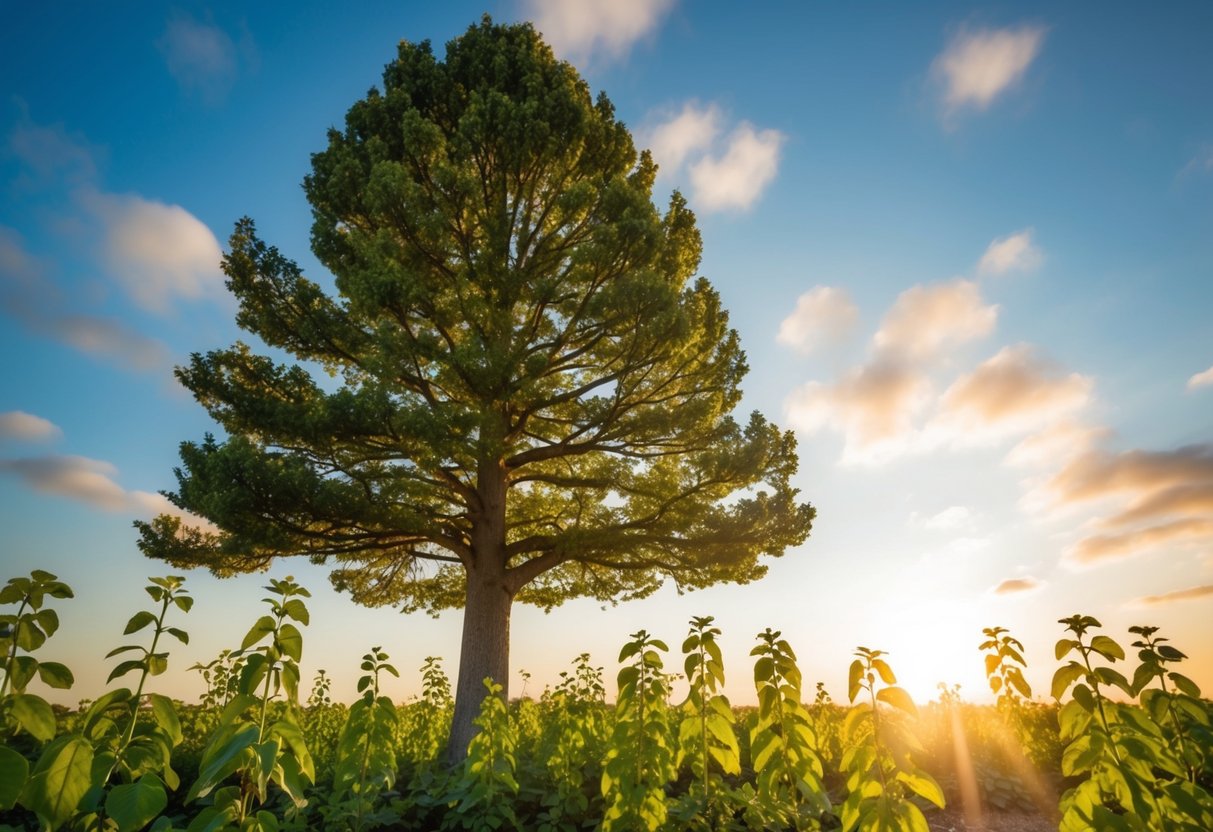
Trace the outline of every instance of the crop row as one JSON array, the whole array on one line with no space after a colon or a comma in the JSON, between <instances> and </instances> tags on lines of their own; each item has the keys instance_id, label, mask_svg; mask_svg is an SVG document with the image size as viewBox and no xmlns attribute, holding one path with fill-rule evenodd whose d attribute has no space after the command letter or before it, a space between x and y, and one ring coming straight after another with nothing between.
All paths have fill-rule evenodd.
<instances>
[{"instance_id":1,"label":"crop row","mask_svg":"<svg viewBox=\"0 0 1213 832\"><path fill-rule=\"evenodd\" d=\"M426 659L421 697L400 706L379 692L383 674L399 675L378 646L362 657L359 699L350 707L332 702L323 670L302 702L300 670L309 593L290 578L269 581L267 606L238 647L197 668L207 684L200 705L184 705L152 691L150 682L168 667L170 639L188 644L188 634L169 620L190 611L193 602L180 577L153 578L146 589L155 607L133 614L124 634L144 634L143 642L120 645L105 657L116 662L108 680L135 679L74 711L58 713L28 688L36 681L61 690L74 682L69 668L34 656L59 625L51 601L73 597L70 588L51 574L37 571L0 589L0 643L4 661L0 691L0 831L30 828L88 830L206 830L534 829L549 832L583 830L928 830L924 811L957 799L968 809L1016 807L1051 815L1063 830L1213 829L1213 739L1210 704L1176 667L1186 657L1150 626L1131 628L1138 664L1128 677L1114 668L1126 651L1088 615L1064 619L1049 707L1031 701L1022 644L1003 628L986 629L981 647L997 707L968 706L946 688L938 703L920 710L901 687L883 651L858 647L849 672L848 706L837 705L819 683L812 702L806 702L796 655L779 632L764 630L751 651L757 708L733 708L723 693L725 666L712 617L693 618L680 651L687 698L672 702L669 645L641 630L621 648L615 705L607 705L603 672L583 653L542 698L506 702L488 678L475 735L462 762L441 760L452 713L451 687L438 658Z\"/></svg>"}]
</instances>

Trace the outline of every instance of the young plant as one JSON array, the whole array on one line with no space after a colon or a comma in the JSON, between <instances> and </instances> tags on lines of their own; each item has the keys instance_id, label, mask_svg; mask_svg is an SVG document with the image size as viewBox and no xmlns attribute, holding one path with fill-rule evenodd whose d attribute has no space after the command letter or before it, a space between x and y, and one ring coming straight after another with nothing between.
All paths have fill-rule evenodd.
<instances>
[{"instance_id":1,"label":"young plant","mask_svg":"<svg viewBox=\"0 0 1213 832\"><path fill-rule=\"evenodd\" d=\"M275 783L299 809L305 805L304 789L314 781L314 766L296 717L303 637L291 620L306 625L310 618L303 599L311 594L288 577L282 581L271 579L267 589L275 596L264 599L272 611L259 619L246 635L238 653L245 658L237 695L225 706L218 727L203 754L198 778L187 795L187 802L213 794L212 805L202 810L190 826L191 831L234 826L246 832L278 829L277 820L270 811L252 809L266 804L268 784ZM284 693L288 706L276 720L270 721L270 702ZM239 776L239 785L222 785L231 776Z\"/></svg>"},{"instance_id":2,"label":"young plant","mask_svg":"<svg viewBox=\"0 0 1213 832\"><path fill-rule=\"evenodd\" d=\"M201 698L201 705L208 710L222 710L239 691L239 682L244 664L243 657L228 649L223 649L217 657L206 664L196 663L188 670L200 672L207 687Z\"/></svg>"},{"instance_id":3,"label":"young plant","mask_svg":"<svg viewBox=\"0 0 1213 832\"><path fill-rule=\"evenodd\" d=\"M486 694L475 722L479 730L469 744L461 772L448 792L447 799L451 810L444 819L443 828L484 832L505 828L521 829L513 807L513 798L520 792L516 776L517 761L515 753L517 738L510 723L502 687L487 676L484 681Z\"/></svg>"},{"instance_id":4,"label":"young plant","mask_svg":"<svg viewBox=\"0 0 1213 832\"><path fill-rule=\"evenodd\" d=\"M590 806L597 796L587 791L590 772L600 758L607 736L605 693L601 667L592 667L589 653L582 653L575 659L573 672L562 671L556 689L543 697L543 709L546 719L540 746L547 776L541 800L542 809L537 819L539 832L577 832L588 819Z\"/></svg>"},{"instance_id":5,"label":"young plant","mask_svg":"<svg viewBox=\"0 0 1213 832\"><path fill-rule=\"evenodd\" d=\"M985 651L985 669L990 689L996 696L999 707L1013 713L1023 701L1031 698L1031 689L1023 675L1026 662L1023 656L1024 649L1022 643L1010 635L1007 629L1000 627L982 629L986 639L978 648Z\"/></svg>"},{"instance_id":6,"label":"young plant","mask_svg":"<svg viewBox=\"0 0 1213 832\"><path fill-rule=\"evenodd\" d=\"M307 708L311 709L327 707L332 704L331 693L331 686L332 680L323 669L319 669L314 677L312 689L307 701Z\"/></svg>"},{"instance_id":7,"label":"young plant","mask_svg":"<svg viewBox=\"0 0 1213 832\"><path fill-rule=\"evenodd\" d=\"M74 682L73 674L61 663L40 661L30 654L39 649L59 628L58 613L44 605L47 598L65 599L73 597L72 589L48 571L34 570L30 576L10 579L0 592L0 605L18 604L16 612L0 614L0 648L3 678L0 682L0 789L0 811L12 809L21 794L29 774L29 764L24 754L9 745L21 731L38 742L49 742L54 738L57 728L55 716L49 704L39 696L26 692L27 685L36 677L48 686L57 689L69 689Z\"/></svg>"},{"instance_id":8,"label":"young plant","mask_svg":"<svg viewBox=\"0 0 1213 832\"><path fill-rule=\"evenodd\" d=\"M713 625L713 616L691 618L691 631L682 646L689 695L681 707L677 766L689 761L693 779L686 804L678 812L688 819L697 819L696 826L708 829L721 827L726 815L732 815L731 807L720 805L720 795L728 791L720 774L740 774L740 753L734 727L735 717L726 696L721 692L725 679L721 650L715 639L722 631Z\"/></svg>"},{"instance_id":9,"label":"young plant","mask_svg":"<svg viewBox=\"0 0 1213 832\"><path fill-rule=\"evenodd\" d=\"M326 829L339 825L357 832L390 822L391 816L374 812L378 796L392 788L396 775L396 757L394 747L394 733L397 727L397 712L391 699L380 694L379 673L400 674L387 661L388 655L377 646L364 656L361 667L366 673L358 681L359 700L352 705L338 744L330 804L334 808L325 815Z\"/></svg>"},{"instance_id":10,"label":"young plant","mask_svg":"<svg viewBox=\"0 0 1213 832\"><path fill-rule=\"evenodd\" d=\"M668 651L666 644L641 629L622 649L618 659L620 663L631 661L618 673L618 693L615 712L616 721L611 744L605 759L601 787L602 794L607 803L601 826L602 831L622 830L626 832L653 831L665 824L667 813L664 788L676 776L675 753L668 739L667 709L668 683L660 653Z\"/></svg>"},{"instance_id":11,"label":"young plant","mask_svg":"<svg viewBox=\"0 0 1213 832\"><path fill-rule=\"evenodd\" d=\"M436 761L443 747L450 724L453 706L450 682L441 665L441 657L427 656L421 669L422 679L422 698L405 708L401 722L400 743L402 758L416 765L426 765Z\"/></svg>"},{"instance_id":12,"label":"young plant","mask_svg":"<svg viewBox=\"0 0 1213 832\"><path fill-rule=\"evenodd\" d=\"M908 693L896 686L896 677L880 651L857 647L849 672L849 698L853 706L844 723L844 732L850 747L843 757L842 768L847 777L848 795L841 807L842 830L899 830L923 832L929 827L920 809L910 798L913 793L943 809L945 802L941 788L933 777L915 764L911 754L923 752L922 745L905 719L917 719L917 709ZM865 690L869 701L856 703L856 698ZM894 713L882 715L881 703L891 707Z\"/></svg>"},{"instance_id":13,"label":"young plant","mask_svg":"<svg viewBox=\"0 0 1213 832\"><path fill-rule=\"evenodd\" d=\"M757 720L750 733L750 755L754 776L753 792L742 788L747 804L745 819L750 828L788 828L799 830L820 828L821 816L830 809L829 798L822 782L823 772L812 721L801 700L802 677L792 648L779 632L768 629L757 635L759 642L750 653L755 657L754 676L758 702Z\"/></svg>"}]
</instances>

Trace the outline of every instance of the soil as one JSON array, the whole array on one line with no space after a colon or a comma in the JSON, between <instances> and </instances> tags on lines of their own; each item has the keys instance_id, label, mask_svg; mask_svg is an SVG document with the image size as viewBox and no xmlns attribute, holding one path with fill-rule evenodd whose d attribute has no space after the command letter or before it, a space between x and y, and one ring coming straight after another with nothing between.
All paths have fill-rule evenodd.
<instances>
[{"instance_id":1,"label":"soil","mask_svg":"<svg viewBox=\"0 0 1213 832\"><path fill-rule=\"evenodd\" d=\"M1051 821L1043 815L1023 812L992 812L983 814L981 818L972 822L967 821L963 812L959 810L945 810L927 814L929 828L935 832L1056 832L1058 827L1056 821Z\"/></svg>"}]
</instances>

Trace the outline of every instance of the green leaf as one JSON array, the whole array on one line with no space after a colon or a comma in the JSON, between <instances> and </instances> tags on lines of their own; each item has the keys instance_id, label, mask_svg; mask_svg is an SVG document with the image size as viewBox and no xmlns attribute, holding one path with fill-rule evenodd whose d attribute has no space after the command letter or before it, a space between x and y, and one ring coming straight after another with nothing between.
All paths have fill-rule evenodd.
<instances>
[{"instance_id":1,"label":"green leaf","mask_svg":"<svg viewBox=\"0 0 1213 832\"><path fill-rule=\"evenodd\" d=\"M206 795L239 767L240 759L244 751L256 743L259 731L256 725L246 724L233 733L219 748L207 750L197 779L191 788L186 798L187 802Z\"/></svg>"},{"instance_id":2,"label":"green leaf","mask_svg":"<svg viewBox=\"0 0 1213 832\"><path fill-rule=\"evenodd\" d=\"M1071 684L1085 673L1085 669L1076 662L1070 662L1058 669L1054 674L1052 682L1051 691L1053 698L1059 701Z\"/></svg>"},{"instance_id":3,"label":"green leaf","mask_svg":"<svg viewBox=\"0 0 1213 832\"><path fill-rule=\"evenodd\" d=\"M1170 672L1166 675L1175 685L1180 691L1194 698L1200 698L1201 694L1200 688L1189 678L1176 672Z\"/></svg>"},{"instance_id":4,"label":"green leaf","mask_svg":"<svg viewBox=\"0 0 1213 832\"><path fill-rule=\"evenodd\" d=\"M860 690L864 669L862 661L856 658L849 667L848 693L849 701L854 702Z\"/></svg>"},{"instance_id":5,"label":"green leaf","mask_svg":"<svg viewBox=\"0 0 1213 832\"><path fill-rule=\"evenodd\" d=\"M172 746L178 745L182 740L183 736L179 719L172 701L164 695L152 693L149 698L153 713L153 717L156 722L169 738Z\"/></svg>"},{"instance_id":6,"label":"green leaf","mask_svg":"<svg viewBox=\"0 0 1213 832\"><path fill-rule=\"evenodd\" d=\"M945 798L941 788L931 775L920 769L908 770L902 770L897 773L896 779L902 782L912 791L921 797L929 801L941 809L945 807Z\"/></svg>"},{"instance_id":7,"label":"green leaf","mask_svg":"<svg viewBox=\"0 0 1213 832\"><path fill-rule=\"evenodd\" d=\"M119 825L119 832L135 832L145 826L158 816L167 807L167 797L164 784L155 774L147 773L133 783L115 786L110 792L105 801L106 813Z\"/></svg>"},{"instance_id":8,"label":"green leaf","mask_svg":"<svg viewBox=\"0 0 1213 832\"><path fill-rule=\"evenodd\" d=\"M881 701L893 706L913 716L917 716L917 709L908 693L903 689L899 687L885 687L878 691L876 697L878 701Z\"/></svg>"},{"instance_id":9,"label":"green leaf","mask_svg":"<svg viewBox=\"0 0 1213 832\"><path fill-rule=\"evenodd\" d=\"M299 630L293 624L285 623L280 627L277 639L277 643L282 653L298 662L302 660L303 639Z\"/></svg>"},{"instance_id":10,"label":"green leaf","mask_svg":"<svg viewBox=\"0 0 1213 832\"><path fill-rule=\"evenodd\" d=\"M1072 650L1080 646L1080 642L1072 639L1064 638L1057 641L1055 648L1055 658L1059 661Z\"/></svg>"},{"instance_id":11,"label":"green leaf","mask_svg":"<svg viewBox=\"0 0 1213 832\"><path fill-rule=\"evenodd\" d=\"M0 745L0 810L8 810L13 807L25 784L29 771L28 762L21 754L5 745Z\"/></svg>"},{"instance_id":12,"label":"green leaf","mask_svg":"<svg viewBox=\"0 0 1213 832\"><path fill-rule=\"evenodd\" d=\"M882 681L887 685L896 685L896 678L890 666L883 660L878 658L872 660L872 668L877 671Z\"/></svg>"},{"instance_id":13,"label":"green leaf","mask_svg":"<svg viewBox=\"0 0 1213 832\"><path fill-rule=\"evenodd\" d=\"M46 743L53 739L57 730L55 716L49 704L40 697L32 694L13 694L8 700L9 712L22 728L36 739Z\"/></svg>"},{"instance_id":14,"label":"green leaf","mask_svg":"<svg viewBox=\"0 0 1213 832\"><path fill-rule=\"evenodd\" d=\"M54 689L70 689L74 682L74 677L70 670L63 664L55 662L40 662L38 666L38 675L43 683Z\"/></svg>"},{"instance_id":15,"label":"green leaf","mask_svg":"<svg viewBox=\"0 0 1213 832\"><path fill-rule=\"evenodd\" d=\"M305 604L300 598L291 598L283 606L283 611L284 615L293 619L304 625L310 624L310 617Z\"/></svg>"},{"instance_id":16,"label":"green leaf","mask_svg":"<svg viewBox=\"0 0 1213 832\"><path fill-rule=\"evenodd\" d=\"M82 799L91 787L91 768L93 753L92 745L80 735L63 735L47 746L30 775L21 798L22 804L34 812L51 828L58 828L74 815Z\"/></svg>"},{"instance_id":17,"label":"green leaf","mask_svg":"<svg viewBox=\"0 0 1213 832\"><path fill-rule=\"evenodd\" d=\"M144 660L127 660L118 664L109 675L107 679L107 684L115 679L134 671L138 670L142 671L144 668Z\"/></svg>"},{"instance_id":18,"label":"green leaf","mask_svg":"<svg viewBox=\"0 0 1213 832\"><path fill-rule=\"evenodd\" d=\"M256 622L246 635L241 645L241 651L246 650L274 631L276 626L274 618L268 615L264 615Z\"/></svg>"},{"instance_id":19,"label":"green leaf","mask_svg":"<svg viewBox=\"0 0 1213 832\"><path fill-rule=\"evenodd\" d=\"M1090 642L1091 649L1099 653L1106 658L1113 661L1117 660L1121 660L1125 658L1125 653L1118 643L1110 637L1103 635L1096 635Z\"/></svg>"},{"instance_id":20,"label":"green leaf","mask_svg":"<svg viewBox=\"0 0 1213 832\"><path fill-rule=\"evenodd\" d=\"M142 610L133 615L129 620L123 632L124 635L136 632L151 624L156 623L157 619L156 615L148 611Z\"/></svg>"}]
</instances>

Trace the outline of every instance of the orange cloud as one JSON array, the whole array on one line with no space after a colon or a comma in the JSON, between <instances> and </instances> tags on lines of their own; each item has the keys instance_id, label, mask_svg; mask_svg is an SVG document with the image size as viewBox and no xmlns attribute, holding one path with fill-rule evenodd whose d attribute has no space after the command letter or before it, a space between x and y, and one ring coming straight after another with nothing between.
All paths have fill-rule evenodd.
<instances>
[{"instance_id":1,"label":"orange cloud","mask_svg":"<svg viewBox=\"0 0 1213 832\"><path fill-rule=\"evenodd\" d=\"M1000 583L990 591L994 594L1003 595L1027 592L1038 589L1044 585L1034 577L1029 577L1010 579L1005 580Z\"/></svg>"},{"instance_id":2,"label":"orange cloud","mask_svg":"<svg viewBox=\"0 0 1213 832\"><path fill-rule=\"evenodd\" d=\"M1157 606L1182 601L1193 600L1213 596L1213 584L1197 586L1158 595L1145 596L1132 602L1129 606Z\"/></svg>"},{"instance_id":3,"label":"orange cloud","mask_svg":"<svg viewBox=\"0 0 1213 832\"><path fill-rule=\"evenodd\" d=\"M977 285L971 281L960 279L951 282L915 286L901 293L883 320L872 341L876 349L886 354L919 361L934 359L945 349L983 337L993 331L997 320L998 306L984 304Z\"/></svg>"}]
</instances>

